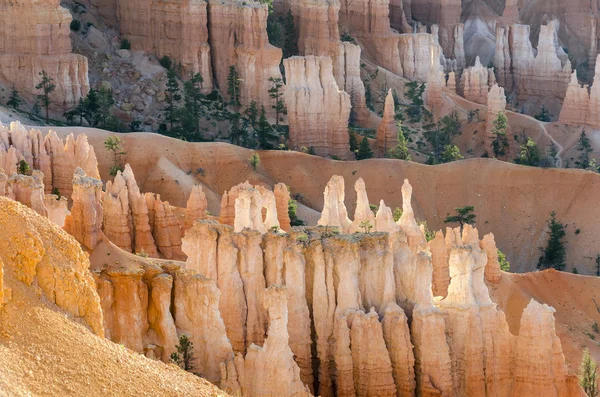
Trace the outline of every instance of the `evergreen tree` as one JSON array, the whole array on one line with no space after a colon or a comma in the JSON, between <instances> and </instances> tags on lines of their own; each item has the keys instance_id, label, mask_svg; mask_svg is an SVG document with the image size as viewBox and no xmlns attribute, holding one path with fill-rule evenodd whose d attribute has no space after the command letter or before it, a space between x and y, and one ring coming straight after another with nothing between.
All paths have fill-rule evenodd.
<instances>
[{"instance_id":1,"label":"evergreen tree","mask_svg":"<svg viewBox=\"0 0 600 397\"><path fill-rule=\"evenodd\" d=\"M407 145L407 141L402 130L401 122L397 121L397 128L398 132L397 139L398 143L395 147L390 149L387 154L389 158L399 159L409 161L411 160L411 156Z\"/></svg>"},{"instance_id":2,"label":"evergreen tree","mask_svg":"<svg viewBox=\"0 0 600 397\"><path fill-rule=\"evenodd\" d=\"M433 164L438 164L443 162L442 156L447 147L451 145L454 138L461 133L460 129L461 125L457 112L453 111L450 115L445 116L439 120L436 124L431 124L426 126L424 134L426 140L430 143L433 153ZM447 153L451 155L456 153Z\"/></svg>"},{"instance_id":3,"label":"evergreen tree","mask_svg":"<svg viewBox=\"0 0 600 397\"><path fill-rule=\"evenodd\" d=\"M241 146L246 146L245 144L248 138L248 130L247 121L243 120L239 113L235 113L231 115L229 127L229 134L231 142L236 145Z\"/></svg>"},{"instance_id":4,"label":"evergreen tree","mask_svg":"<svg viewBox=\"0 0 600 397\"><path fill-rule=\"evenodd\" d=\"M229 73L227 79L227 93L230 99L230 104L234 106L241 106L240 99L240 81L239 75L234 65L229 67Z\"/></svg>"},{"instance_id":5,"label":"evergreen tree","mask_svg":"<svg viewBox=\"0 0 600 397\"><path fill-rule=\"evenodd\" d=\"M454 208L457 214L452 216L448 214L444 220L444 223L459 223L461 231L466 223L471 225L475 224L476 215L473 213L476 207L472 206L466 206L461 208Z\"/></svg>"},{"instance_id":6,"label":"evergreen tree","mask_svg":"<svg viewBox=\"0 0 600 397\"><path fill-rule=\"evenodd\" d=\"M280 115L287 115L287 109L285 103L283 99L283 90L284 84L282 79L278 77L279 78L270 77L269 80L272 84L271 88L269 90L269 95L274 101L272 107L275 111L276 115L276 126L277 132L279 129Z\"/></svg>"},{"instance_id":7,"label":"evergreen tree","mask_svg":"<svg viewBox=\"0 0 600 397\"><path fill-rule=\"evenodd\" d=\"M270 142L271 139L276 138L272 131L272 127L266 118L266 114L264 106L262 106L257 128L256 130L257 136L259 143L259 147L262 149L272 149L272 145Z\"/></svg>"},{"instance_id":8,"label":"evergreen tree","mask_svg":"<svg viewBox=\"0 0 600 397\"><path fill-rule=\"evenodd\" d=\"M297 213L297 207L298 209L297 201L295 200L290 199L288 202L288 213L290 220L290 225L293 226L304 226L305 223L299 219L298 220Z\"/></svg>"},{"instance_id":9,"label":"evergreen tree","mask_svg":"<svg viewBox=\"0 0 600 397\"><path fill-rule=\"evenodd\" d=\"M258 154L259 153L254 152L250 157L249 159L250 163L253 168L253 169L255 172L260 164L260 158Z\"/></svg>"},{"instance_id":10,"label":"evergreen tree","mask_svg":"<svg viewBox=\"0 0 600 397\"><path fill-rule=\"evenodd\" d=\"M589 139L583 130L580 135L579 141L579 145L578 149L581 153L578 159L575 163L579 169L590 169L590 159L589 155L593 150Z\"/></svg>"},{"instance_id":11,"label":"evergreen tree","mask_svg":"<svg viewBox=\"0 0 600 397\"><path fill-rule=\"evenodd\" d=\"M108 171L111 176L116 176L118 171L122 171L125 169L120 164L119 157L127 152L123 151L122 141L120 138L115 135L108 136L104 142L105 149L110 152L113 152L113 164Z\"/></svg>"},{"instance_id":12,"label":"evergreen tree","mask_svg":"<svg viewBox=\"0 0 600 397\"><path fill-rule=\"evenodd\" d=\"M500 269L505 272L509 272L510 270L510 264L505 255L499 248L497 251L499 266L500 264Z\"/></svg>"},{"instance_id":13,"label":"evergreen tree","mask_svg":"<svg viewBox=\"0 0 600 397\"><path fill-rule=\"evenodd\" d=\"M45 109L45 115L46 123L50 122L49 121L49 107L51 102L50 98L50 94L55 90L56 86L53 78L49 77L45 70L42 70L39 74L41 77L41 81L34 87L38 90L42 90L42 93L36 96L38 100Z\"/></svg>"},{"instance_id":14,"label":"evergreen tree","mask_svg":"<svg viewBox=\"0 0 600 397\"><path fill-rule=\"evenodd\" d=\"M166 111L165 117L166 121L170 123L170 130L173 130L173 124L179 120L177 104L181 99L181 95L179 91L180 87L174 69L167 69L167 79L165 95L165 100L166 104L165 113Z\"/></svg>"},{"instance_id":15,"label":"evergreen tree","mask_svg":"<svg viewBox=\"0 0 600 397\"><path fill-rule=\"evenodd\" d=\"M19 110L20 106L23 102L19 95L17 90L13 87L9 98L6 105L15 109L15 110Z\"/></svg>"},{"instance_id":16,"label":"evergreen tree","mask_svg":"<svg viewBox=\"0 0 600 397\"><path fill-rule=\"evenodd\" d=\"M566 257L566 251L563 240L566 235L565 228L567 227L556 219L556 211L551 211L550 218L547 223L548 227L548 240L545 248L540 248L543 254L539 259L537 267L540 269L544 269L553 268L557 270L564 270L566 265L565 261Z\"/></svg>"},{"instance_id":17,"label":"evergreen tree","mask_svg":"<svg viewBox=\"0 0 600 397\"><path fill-rule=\"evenodd\" d=\"M170 357L173 362L186 371L192 371L196 359L193 352L193 344L189 338L184 334L179 337L179 344L176 346L177 352L173 352Z\"/></svg>"},{"instance_id":18,"label":"evergreen tree","mask_svg":"<svg viewBox=\"0 0 600 397\"><path fill-rule=\"evenodd\" d=\"M17 164L17 173L23 175L31 175L32 172L29 164L24 160L20 160Z\"/></svg>"},{"instance_id":19,"label":"evergreen tree","mask_svg":"<svg viewBox=\"0 0 600 397\"><path fill-rule=\"evenodd\" d=\"M202 88L203 78L199 73L195 73L189 81L184 82L183 89L183 95L184 105L181 113L182 125L184 131L193 131L195 140L199 140L201 138L200 125L200 118L204 115L203 108L203 101L205 97L202 93Z\"/></svg>"},{"instance_id":20,"label":"evergreen tree","mask_svg":"<svg viewBox=\"0 0 600 397\"><path fill-rule=\"evenodd\" d=\"M598 384L597 364L595 360L593 360L587 347L584 351L579 373L579 384L582 388L588 397L597 397L600 393L600 388Z\"/></svg>"},{"instance_id":21,"label":"evergreen tree","mask_svg":"<svg viewBox=\"0 0 600 397\"><path fill-rule=\"evenodd\" d=\"M543 106L541 107L541 111L538 115L534 116L535 118L536 119L543 122L550 122L551 120L551 116L547 109Z\"/></svg>"},{"instance_id":22,"label":"evergreen tree","mask_svg":"<svg viewBox=\"0 0 600 397\"><path fill-rule=\"evenodd\" d=\"M358 160L368 159L373 157L373 153L370 147L370 145L367 137L365 136L361 142L360 146L357 153L356 158Z\"/></svg>"},{"instance_id":23,"label":"evergreen tree","mask_svg":"<svg viewBox=\"0 0 600 397\"><path fill-rule=\"evenodd\" d=\"M595 260L596 266L596 276L599 276L600 278L600 254L597 254L597 256Z\"/></svg>"},{"instance_id":24,"label":"evergreen tree","mask_svg":"<svg viewBox=\"0 0 600 397\"><path fill-rule=\"evenodd\" d=\"M495 158L506 155L506 150L509 146L507 137L508 121L505 112L499 112L495 120L493 121L491 133L495 136L492 145L493 152Z\"/></svg>"},{"instance_id":25,"label":"evergreen tree","mask_svg":"<svg viewBox=\"0 0 600 397\"><path fill-rule=\"evenodd\" d=\"M442 163L446 163L460 160L464 158L460 152L460 149L455 145L446 145L446 147L444 151L441 156L441 161Z\"/></svg>"},{"instance_id":26,"label":"evergreen tree","mask_svg":"<svg viewBox=\"0 0 600 397\"><path fill-rule=\"evenodd\" d=\"M252 101L249 106L246 110L245 112L248 119L252 128L256 127L259 114L257 105L256 101Z\"/></svg>"},{"instance_id":27,"label":"evergreen tree","mask_svg":"<svg viewBox=\"0 0 600 397\"><path fill-rule=\"evenodd\" d=\"M538 166L540 163L540 152L538 147L536 143L532 139L528 137L526 141L520 147L519 156L515 159L515 163L523 165L534 166Z\"/></svg>"},{"instance_id":28,"label":"evergreen tree","mask_svg":"<svg viewBox=\"0 0 600 397\"><path fill-rule=\"evenodd\" d=\"M407 108L406 112L411 122L416 123L421 121L424 111L424 107L423 94L427 85L421 84L415 81L411 81L405 85L406 91L405 96L409 99L411 103Z\"/></svg>"}]
</instances>

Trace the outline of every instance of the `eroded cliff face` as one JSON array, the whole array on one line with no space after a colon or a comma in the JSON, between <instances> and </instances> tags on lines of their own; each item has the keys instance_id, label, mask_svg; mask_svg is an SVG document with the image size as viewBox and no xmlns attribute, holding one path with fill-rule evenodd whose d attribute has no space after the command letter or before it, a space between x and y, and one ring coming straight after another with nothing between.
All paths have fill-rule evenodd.
<instances>
[{"instance_id":1,"label":"eroded cliff face","mask_svg":"<svg viewBox=\"0 0 600 397\"><path fill-rule=\"evenodd\" d=\"M314 148L315 153L322 156L336 156L341 159L350 159L352 155L349 148L349 137L347 128L351 105L349 95L338 87L333 75L332 61L330 57L305 56L288 58L284 60L287 80L284 93L284 97L288 111L289 129L289 147L300 151L301 147Z\"/></svg>"},{"instance_id":2,"label":"eroded cliff face","mask_svg":"<svg viewBox=\"0 0 600 397\"><path fill-rule=\"evenodd\" d=\"M479 57L477 57L474 66L471 67L464 70L458 87L458 91L462 96L471 101L481 104L487 105L489 89L496 83L496 79L493 69L482 66Z\"/></svg>"},{"instance_id":3,"label":"eroded cliff face","mask_svg":"<svg viewBox=\"0 0 600 397\"><path fill-rule=\"evenodd\" d=\"M207 2L202 0L191 0L167 2L156 2L147 0L132 2L113 0L114 4L110 6L115 15L104 15L101 6L99 11L109 25L116 22L122 35L129 39L134 50L141 50L155 54L159 57L168 56L177 64L181 64L184 74L200 73L204 79L202 86L204 92L209 92L213 86L212 80L211 49L208 43L209 39L207 24L208 19ZM102 1L98 1L98 5L102 6Z\"/></svg>"},{"instance_id":4,"label":"eroded cliff face","mask_svg":"<svg viewBox=\"0 0 600 397\"><path fill-rule=\"evenodd\" d=\"M326 56L331 57L334 77L340 89L345 90L350 96L353 115L357 122L361 122L369 117L369 112L366 106L364 85L360 77L361 47L355 44L341 41L338 24L340 5L338 0L326 1L317 1L295 0L289 2L291 11L294 17L295 27L298 37L298 47L300 55Z\"/></svg>"},{"instance_id":5,"label":"eroded cliff face","mask_svg":"<svg viewBox=\"0 0 600 397\"><path fill-rule=\"evenodd\" d=\"M547 25L541 26L536 56L530 41L530 26L514 24L509 27L499 26L496 31L496 52L494 63L499 84L510 91L515 90L519 101L534 97L540 98L553 97L561 100L565 97L572 71L571 64L563 50L558 44L556 28L553 21Z\"/></svg>"},{"instance_id":6,"label":"eroded cliff face","mask_svg":"<svg viewBox=\"0 0 600 397\"><path fill-rule=\"evenodd\" d=\"M232 0L223 1L219 0L210 0L208 4L209 20L209 38L213 68L218 86L225 97L230 97L227 93L227 77L231 66L235 66L236 70L239 74L240 86L239 98L242 105L250 105L251 101L256 101L259 107L264 106L267 112L272 112L271 106L272 102L268 92L272 85L268 78L281 78L279 67L282 56L282 51L268 42L266 27L268 12L268 6L259 2Z\"/></svg>"},{"instance_id":7,"label":"eroded cliff face","mask_svg":"<svg viewBox=\"0 0 600 397\"><path fill-rule=\"evenodd\" d=\"M77 242L59 227L23 205L4 197L0 197L0 270L0 310L3 303L11 300L11 290L23 284L29 287L35 286L47 301L55 304L72 318L80 320L97 335L103 337L104 331L102 326L103 315L92 277L89 271L89 260Z\"/></svg>"},{"instance_id":8,"label":"eroded cliff face","mask_svg":"<svg viewBox=\"0 0 600 397\"><path fill-rule=\"evenodd\" d=\"M451 54L454 47L454 29L456 25L460 23L461 17L461 1L457 0L412 0L411 5L412 17L421 22L428 25L435 24L440 27L440 41L445 54Z\"/></svg>"},{"instance_id":9,"label":"eroded cliff face","mask_svg":"<svg viewBox=\"0 0 600 397\"><path fill-rule=\"evenodd\" d=\"M64 141L57 136L55 132L51 131L45 136L38 130L32 129L28 131L18 122L12 122L8 128L0 124L0 166L9 176L17 172L17 163L21 160L25 160L31 168L43 172L44 193L50 193L54 187L63 195L69 197L72 192L72 180L75 169L79 167L88 175L99 180L98 164L94 150L88 142L85 134L78 135L76 140L71 133Z\"/></svg>"},{"instance_id":10,"label":"eroded cliff face","mask_svg":"<svg viewBox=\"0 0 600 397\"><path fill-rule=\"evenodd\" d=\"M88 94L89 89L87 57L71 53L70 31L69 26L72 18L68 10L61 7L59 0L45 0L33 2L16 2L4 1L0 2L0 34L4 38L0 43L0 81L4 86L17 89L24 98L33 101L39 92L35 87L41 79L39 75L44 70L54 81L56 88L50 95L52 100L51 107L63 111L76 106L80 98Z\"/></svg>"},{"instance_id":11,"label":"eroded cliff face","mask_svg":"<svg viewBox=\"0 0 600 397\"><path fill-rule=\"evenodd\" d=\"M566 124L573 124L588 125L597 129L600 125L600 116L598 111L600 107L600 62L596 61L594 81L591 87L579 84L576 70L572 73L571 79L561 111L559 121Z\"/></svg>"},{"instance_id":12,"label":"eroded cliff face","mask_svg":"<svg viewBox=\"0 0 600 397\"><path fill-rule=\"evenodd\" d=\"M207 360L199 370L226 390L246 396L259 395L299 396L304 395L339 396L371 395L394 396L459 396L499 396L534 395L579 396L580 391L567 371L553 324L552 310L534 302L524 311L520 335L511 335L503 313L491 302L485 281L496 282L499 274L493 236L487 236L480 242L477 230L468 225L463 229L448 229L445 238L440 231L429 245L416 222L410 201L413 188L406 181L403 187L403 215L394 231L347 234L338 234L340 226L322 222L320 227L296 228L287 233L274 230L263 233L248 227L237 234L230 226L199 219L187 233L183 247L188 257L185 272L172 265L145 265L126 271L114 268L101 271L99 283L103 307L109 308L106 324L108 333L139 350L165 357L179 331L189 335ZM372 220L363 180L356 183L358 200L355 221L368 222ZM325 199L343 213L343 179L334 176ZM432 279L436 289L446 289L445 298L434 300ZM535 365L539 356L548 357L546 370ZM205 299L202 311L194 301L196 292ZM245 208L234 208L234 218L247 216ZM129 299L117 298L117 291L127 292ZM220 363L219 380L216 376L215 362ZM539 333L544 337L536 341L530 336ZM149 304L150 296L157 296L154 304ZM129 325L131 315L138 319Z\"/></svg>"}]
</instances>

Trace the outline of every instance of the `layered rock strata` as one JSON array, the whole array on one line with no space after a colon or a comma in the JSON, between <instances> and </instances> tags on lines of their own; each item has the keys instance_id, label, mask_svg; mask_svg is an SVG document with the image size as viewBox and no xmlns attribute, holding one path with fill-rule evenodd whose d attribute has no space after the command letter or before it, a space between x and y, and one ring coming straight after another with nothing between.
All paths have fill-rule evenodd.
<instances>
[{"instance_id":1,"label":"layered rock strata","mask_svg":"<svg viewBox=\"0 0 600 397\"><path fill-rule=\"evenodd\" d=\"M73 135L69 134L64 141L57 136L55 132L51 131L45 136L38 130L32 129L28 131L18 122L11 122L9 129L0 124L0 166L9 176L17 172L17 163L21 160L25 160L32 169L41 171L43 175L43 181L46 193L50 193L55 188L64 196L70 197L72 190L72 180L75 169L79 167L88 175L99 180L98 165L94 149L88 142L85 134L79 134L76 140Z\"/></svg>"},{"instance_id":2,"label":"layered rock strata","mask_svg":"<svg viewBox=\"0 0 600 397\"><path fill-rule=\"evenodd\" d=\"M198 185L193 187L187 202L186 204L185 225L186 230L192 227L194 222L197 220L206 219L207 215L207 205L208 205L206 196L203 191L202 186Z\"/></svg>"},{"instance_id":3,"label":"layered rock strata","mask_svg":"<svg viewBox=\"0 0 600 397\"><path fill-rule=\"evenodd\" d=\"M94 249L101 238L102 233L101 229L103 221L102 194L102 182L87 175L81 168L77 168L73 176L73 192L71 197L73 202L70 214L66 217L65 222L64 229L86 248L90 250Z\"/></svg>"},{"instance_id":4,"label":"layered rock strata","mask_svg":"<svg viewBox=\"0 0 600 397\"><path fill-rule=\"evenodd\" d=\"M347 234L335 233L340 226L322 222L320 227L296 229L287 234L272 230L263 234L247 228L236 234L232 227L205 220L196 221L186 236L184 246L188 259L185 272L168 265L145 265L127 270L104 269L98 281L103 307L108 308L107 327L113 338L140 351L150 349L164 360L178 333L173 332L173 320L196 343L206 360L198 370L212 381L216 377L215 362L220 365L220 386L234 394L297 396L307 395L334 396L376 395L381 396L435 396L482 395L581 396L568 372L554 328L551 309L532 303L525 311L519 336L511 335L503 314L490 299L484 280L490 246L480 242L477 231L467 224L461 234L460 229L448 229L445 240L440 233L431 251L414 217L411 202L412 188L407 181L403 186L403 214L394 231ZM338 211L327 219L344 218L343 178L334 176L327 189L325 204ZM434 257L438 268L446 263L450 280L445 299L435 301L432 286ZM357 182L357 219L370 219L364 182ZM537 357L549 357L547 367L539 368ZM205 304L193 303L197 292ZM147 303L156 290L156 304ZM543 336L539 342L530 336L537 333ZM178 296L190 297L177 303ZM169 279L175 273L174 288ZM137 319L129 324L129 315ZM238 355L231 361L232 351Z\"/></svg>"},{"instance_id":5,"label":"layered rock strata","mask_svg":"<svg viewBox=\"0 0 600 397\"><path fill-rule=\"evenodd\" d=\"M334 77L339 88L346 91L350 96L352 107L352 114L356 122L361 122L369 117L369 111L366 106L365 93L365 88L360 76L361 54L361 47L353 43L341 41L338 25L340 3L336 1L317 1L295 0L289 2L291 11L294 17L295 27L298 37L298 47L300 55L326 56L331 57Z\"/></svg>"},{"instance_id":6,"label":"layered rock strata","mask_svg":"<svg viewBox=\"0 0 600 397\"><path fill-rule=\"evenodd\" d=\"M333 76L332 61L330 57L323 57L308 56L304 57L292 57L284 60L287 81L285 87L284 98L288 109L289 131L290 136L289 143L290 148L298 150L304 147L313 148L315 153L321 156L335 156L341 159L350 159L352 155L349 148L348 120L350 113L350 96L345 92L340 90Z\"/></svg>"},{"instance_id":7,"label":"layered rock strata","mask_svg":"<svg viewBox=\"0 0 600 397\"><path fill-rule=\"evenodd\" d=\"M212 80L211 49L208 43L209 39L207 23L208 19L207 2L202 0L196 1L166 2L139 1L129 2L116 0L114 9L117 15L106 15L105 19L108 24L117 23L121 34L130 41L134 50L141 50L154 54L158 57L168 56L177 64L181 65L183 72L187 74L199 73L203 76L202 90L209 93L213 86ZM225 70L230 65L225 65Z\"/></svg>"},{"instance_id":8,"label":"layered rock strata","mask_svg":"<svg viewBox=\"0 0 600 397\"><path fill-rule=\"evenodd\" d=\"M479 57L477 57L476 60L475 65L464 70L458 88L458 93L470 101L485 105L488 103L488 94L489 90L496 82L496 81L493 69L489 69L481 65Z\"/></svg>"},{"instance_id":9,"label":"layered rock strata","mask_svg":"<svg viewBox=\"0 0 600 397\"><path fill-rule=\"evenodd\" d=\"M89 92L88 67L87 57L72 53L69 27L72 20L70 12L61 6L58 0L39 2L16 2L0 1L0 35L4 38L0 44L0 82L7 87L16 89L25 99L33 101L40 91L35 88L41 80L40 74L44 70L54 81L55 89L50 95L52 108L62 111L75 107L80 99Z\"/></svg>"},{"instance_id":10,"label":"layered rock strata","mask_svg":"<svg viewBox=\"0 0 600 397\"><path fill-rule=\"evenodd\" d=\"M499 84L509 90L516 90L518 100L525 100L532 97L544 98L549 97L554 97L562 100L565 96L571 77L572 69L570 61L558 43L556 28L554 22L541 26L536 55L529 40L530 34L530 26L514 24L509 27L498 27L496 31L496 52L494 63Z\"/></svg>"},{"instance_id":11,"label":"layered rock strata","mask_svg":"<svg viewBox=\"0 0 600 397\"><path fill-rule=\"evenodd\" d=\"M269 43L266 30L268 11L268 5L253 1L225 0L208 0L208 25L212 64L218 86L223 94L230 100L227 90L230 67L234 66L239 76L239 100L242 105L249 105L254 100L259 106L264 106L267 112L271 112L272 101L268 91L271 87L270 78L281 78L279 67L283 52Z\"/></svg>"},{"instance_id":12,"label":"layered rock strata","mask_svg":"<svg viewBox=\"0 0 600 397\"><path fill-rule=\"evenodd\" d=\"M591 87L579 84L576 71L572 74L571 79L561 111L559 121L566 124L572 124L587 125L596 128L600 128L600 117L599 113L600 107L600 62L596 62L595 71L594 82Z\"/></svg>"}]
</instances>

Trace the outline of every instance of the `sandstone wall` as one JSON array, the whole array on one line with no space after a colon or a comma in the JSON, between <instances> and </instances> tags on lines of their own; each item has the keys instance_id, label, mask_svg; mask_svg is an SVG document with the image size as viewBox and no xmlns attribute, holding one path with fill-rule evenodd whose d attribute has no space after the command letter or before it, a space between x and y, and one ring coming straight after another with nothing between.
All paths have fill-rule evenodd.
<instances>
[{"instance_id":1,"label":"sandstone wall","mask_svg":"<svg viewBox=\"0 0 600 397\"><path fill-rule=\"evenodd\" d=\"M176 1L171 2L143 0L133 2L115 0L116 17L113 21L108 15L104 20L110 24L118 21L119 32L130 41L134 50L141 50L154 54L159 57L168 56L177 64L181 64L184 73L200 73L204 80L202 87L205 92L209 92L212 88L211 50L208 43L207 14L207 4L204 0ZM102 2L98 1L101 7Z\"/></svg>"},{"instance_id":2,"label":"sandstone wall","mask_svg":"<svg viewBox=\"0 0 600 397\"><path fill-rule=\"evenodd\" d=\"M534 97L542 98L549 97L554 97L561 100L565 97L572 71L571 64L563 50L558 44L555 23L551 22L541 27L536 56L530 41L530 26L514 24L509 27L498 27L496 31L496 53L494 61L499 84L510 91L515 90L518 100L525 100Z\"/></svg>"},{"instance_id":3,"label":"sandstone wall","mask_svg":"<svg viewBox=\"0 0 600 397\"><path fill-rule=\"evenodd\" d=\"M350 96L345 92L340 90L334 78L331 57L324 57L308 56L304 57L292 57L284 60L287 81L284 94L284 98L288 109L289 131L289 147L298 151L303 147L309 148L313 147L316 154L323 156L336 156L341 159L350 159L352 155L349 149L348 121L350 113Z\"/></svg>"},{"instance_id":4,"label":"sandstone wall","mask_svg":"<svg viewBox=\"0 0 600 397\"><path fill-rule=\"evenodd\" d=\"M56 88L51 95L51 105L55 110L64 111L77 105L79 99L89 91L88 70L87 58L71 53L70 29L71 15L67 9L61 7L59 0L49 0L38 2L14 2L4 1L0 2L0 35L4 38L0 42L0 82L9 89L16 88L23 98L32 101L39 92L35 87L40 81L39 73L45 71L54 81Z\"/></svg>"},{"instance_id":5,"label":"sandstone wall","mask_svg":"<svg viewBox=\"0 0 600 397\"><path fill-rule=\"evenodd\" d=\"M227 78L230 66L235 66L240 78L240 101L242 105L249 105L252 101L256 101L259 107L263 104L267 112L271 112L272 101L268 93L271 84L268 78L281 78L279 67L282 56L282 51L268 42L266 27L268 12L268 6L259 2L232 0L223 1L219 0L210 0L208 4L209 21L208 25L212 64L218 86L223 94L227 99Z\"/></svg>"}]
</instances>

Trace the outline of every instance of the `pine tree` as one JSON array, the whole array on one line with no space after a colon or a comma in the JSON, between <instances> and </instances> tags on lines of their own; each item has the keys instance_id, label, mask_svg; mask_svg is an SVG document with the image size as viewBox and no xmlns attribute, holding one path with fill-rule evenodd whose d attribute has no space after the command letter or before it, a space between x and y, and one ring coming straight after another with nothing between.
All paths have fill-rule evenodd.
<instances>
[{"instance_id":1,"label":"pine tree","mask_svg":"<svg viewBox=\"0 0 600 397\"><path fill-rule=\"evenodd\" d=\"M398 132L397 139L398 142L396 146L388 151L387 156L391 158L409 161L411 160L411 156L407 145L407 141L402 130L401 122L397 121L397 128Z\"/></svg>"},{"instance_id":2,"label":"pine tree","mask_svg":"<svg viewBox=\"0 0 600 397\"><path fill-rule=\"evenodd\" d=\"M495 157L498 157L506 155L506 150L509 146L507 137L508 121L505 112L499 112L496 118L493 122L492 130L491 132L494 137L492 144L493 153Z\"/></svg>"},{"instance_id":3,"label":"pine tree","mask_svg":"<svg viewBox=\"0 0 600 397\"><path fill-rule=\"evenodd\" d=\"M262 149L272 149L272 145L269 141L275 137L272 131L272 127L266 118L266 114L264 106L262 106L257 128L256 131L259 143L259 147Z\"/></svg>"},{"instance_id":4,"label":"pine tree","mask_svg":"<svg viewBox=\"0 0 600 397\"><path fill-rule=\"evenodd\" d=\"M19 95L17 90L13 87L9 98L6 105L15 109L15 110L19 110L20 106L23 102Z\"/></svg>"},{"instance_id":5,"label":"pine tree","mask_svg":"<svg viewBox=\"0 0 600 397\"><path fill-rule=\"evenodd\" d=\"M500 267L501 270L505 272L509 272L510 270L510 263L506 258L505 254L499 249L497 249L498 260Z\"/></svg>"},{"instance_id":6,"label":"pine tree","mask_svg":"<svg viewBox=\"0 0 600 397\"><path fill-rule=\"evenodd\" d=\"M165 110L166 114L165 117L166 121L170 123L170 130L173 130L174 123L178 121L178 113L177 102L181 101L181 96L179 92L179 83L176 76L174 69L167 69L167 79L165 97L166 106Z\"/></svg>"},{"instance_id":7,"label":"pine tree","mask_svg":"<svg viewBox=\"0 0 600 397\"><path fill-rule=\"evenodd\" d=\"M196 134L196 138L200 138L200 119L203 115L202 108L202 103L204 96L202 93L202 88L203 78L200 73L195 73L189 81L184 82L183 89L183 94L184 104L183 111L181 116L183 129L186 131L192 131Z\"/></svg>"},{"instance_id":8,"label":"pine tree","mask_svg":"<svg viewBox=\"0 0 600 397\"><path fill-rule=\"evenodd\" d=\"M42 70L39 74L41 77L41 82L34 87L38 90L42 90L42 94L37 95L38 102L39 101L45 109L45 115L46 123L50 122L49 121L49 107L51 102L50 98L50 94L55 90L56 86L53 78L49 77L45 70Z\"/></svg>"},{"instance_id":9,"label":"pine tree","mask_svg":"<svg viewBox=\"0 0 600 397\"><path fill-rule=\"evenodd\" d=\"M119 158L122 155L126 153L123 149L122 142L120 138L115 135L110 135L112 136L107 137L104 143L105 149L110 152L113 152L113 164L109 170L109 174L114 177L118 171L123 171L124 168L120 165Z\"/></svg>"},{"instance_id":10,"label":"pine tree","mask_svg":"<svg viewBox=\"0 0 600 397\"><path fill-rule=\"evenodd\" d=\"M255 129L257 122L259 114L257 105L256 101L252 101L249 106L246 110L245 112L250 122L251 127Z\"/></svg>"},{"instance_id":11,"label":"pine tree","mask_svg":"<svg viewBox=\"0 0 600 397\"><path fill-rule=\"evenodd\" d=\"M279 78L270 77L269 80L272 84L271 88L269 90L269 95L274 101L272 107L275 111L276 115L276 129L279 130L280 115L287 115L287 109L285 103L283 99L283 90L284 84L282 79L278 77Z\"/></svg>"},{"instance_id":12,"label":"pine tree","mask_svg":"<svg viewBox=\"0 0 600 397\"><path fill-rule=\"evenodd\" d=\"M579 373L579 384L582 388L588 397L597 397L600 393L600 389L598 384L597 363L592 358L587 347L584 351Z\"/></svg>"},{"instance_id":13,"label":"pine tree","mask_svg":"<svg viewBox=\"0 0 600 397\"><path fill-rule=\"evenodd\" d=\"M465 224L471 224L469 225L475 224L476 215L473 213L476 207L472 206L467 206L460 208L455 208L457 215L452 216L448 214L446 218L444 219L444 223L459 223L461 232Z\"/></svg>"},{"instance_id":14,"label":"pine tree","mask_svg":"<svg viewBox=\"0 0 600 397\"><path fill-rule=\"evenodd\" d=\"M368 159L373 157L373 153L372 151L367 137L365 136L361 142L360 146L357 153L356 158L358 160Z\"/></svg>"},{"instance_id":15,"label":"pine tree","mask_svg":"<svg viewBox=\"0 0 600 397\"><path fill-rule=\"evenodd\" d=\"M32 172L29 164L24 160L20 160L17 164L17 173L23 175L31 175L31 171Z\"/></svg>"},{"instance_id":16,"label":"pine tree","mask_svg":"<svg viewBox=\"0 0 600 397\"><path fill-rule=\"evenodd\" d=\"M515 159L515 163L523 165L534 166L538 166L540 162L540 152L538 147L536 143L532 139L528 137L526 141L520 147L519 156Z\"/></svg>"},{"instance_id":17,"label":"pine tree","mask_svg":"<svg viewBox=\"0 0 600 397\"><path fill-rule=\"evenodd\" d=\"M230 104L234 106L240 106L240 80L239 75L234 65L229 67L229 73L227 79L227 93L230 99Z\"/></svg>"},{"instance_id":18,"label":"pine tree","mask_svg":"<svg viewBox=\"0 0 600 397\"><path fill-rule=\"evenodd\" d=\"M589 155L593 150L589 139L583 130L579 139L579 145L578 149L581 153L578 159L575 163L579 169L590 169L590 160Z\"/></svg>"},{"instance_id":19,"label":"pine tree","mask_svg":"<svg viewBox=\"0 0 600 397\"><path fill-rule=\"evenodd\" d=\"M443 163L447 163L460 160L464 158L460 152L460 149L455 145L446 145L445 149L441 156L441 162Z\"/></svg>"},{"instance_id":20,"label":"pine tree","mask_svg":"<svg viewBox=\"0 0 600 397\"><path fill-rule=\"evenodd\" d=\"M566 251L563 240L566 235L565 228L567 227L556 219L556 211L551 211L550 218L547 223L549 231L547 231L548 239L546 247L540 249L543 253L539 259L537 267L540 269L544 269L553 268L557 270L564 270L566 265L565 261L566 257Z\"/></svg>"},{"instance_id":21,"label":"pine tree","mask_svg":"<svg viewBox=\"0 0 600 397\"><path fill-rule=\"evenodd\" d=\"M189 338L183 333L179 338L179 344L176 346L177 352L173 352L170 357L172 361L186 371L192 371L196 359L193 352L193 344Z\"/></svg>"}]
</instances>

